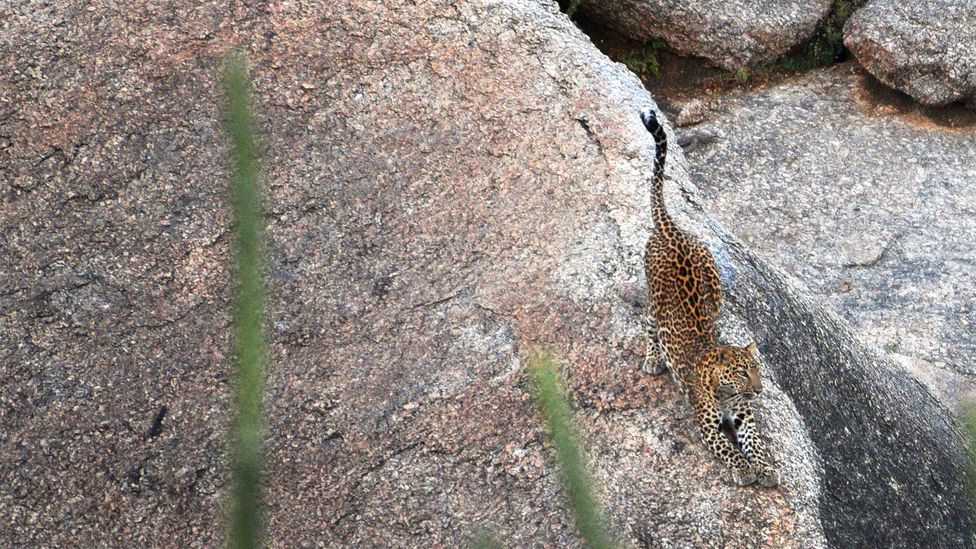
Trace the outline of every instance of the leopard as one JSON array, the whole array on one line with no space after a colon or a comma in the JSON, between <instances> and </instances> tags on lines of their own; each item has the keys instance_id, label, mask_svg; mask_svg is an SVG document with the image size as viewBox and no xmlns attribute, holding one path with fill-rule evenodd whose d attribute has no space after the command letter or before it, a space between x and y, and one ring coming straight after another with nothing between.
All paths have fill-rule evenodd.
<instances>
[{"instance_id":1,"label":"leopard","mask_svg":"<svg viewBox=\"0 0 976 549\"><path fill-rule=\"evenodd\" d=\"M641 121L655 141L654 169L651 190L652 231L646 245L644 266L648 286L650 311L657 325L657 353L647 352L646 361L656 354L662 355L656 367L646 368L654 374L669 370L682 392L689 397L704 445L731 470L734 481L742 487L755 482L768 487L780 484L780 472L772 461L756 428L755 400L763 392L757 343L753 342L744 347L720 344L718 336L717 321L723 302L723 289L714 257L702 242L678 226L667 210L664 197L665 170L668 148L667 134L654 110L648 106L640 112Z\"/></svg>"}]
</instances>

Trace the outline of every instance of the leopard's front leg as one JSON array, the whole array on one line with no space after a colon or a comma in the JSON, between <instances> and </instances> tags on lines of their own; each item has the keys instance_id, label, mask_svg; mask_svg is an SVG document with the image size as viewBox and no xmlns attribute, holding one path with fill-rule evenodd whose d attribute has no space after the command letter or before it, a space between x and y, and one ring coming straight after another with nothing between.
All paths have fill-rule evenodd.
<instances>
[{"instance_id":1,"label":"leopard's front leg","mask_svg":"<svg viewBox=\"0 0 976 549\"><path fill-rule=\"evenodd\" d=\"M779 484L780 480L779 471L771 464L762 438L757 435L755 424L755 408L753 402L740 400L729 410L737 441L743 453L750 462L755 473L760 483L765 486L774 486Z\"/></svg>"},{"instance_id":2,"label":"leopard's front leg","mask_svg":"<svg viewBox=\"0 0 976 549\"><path fill-rule=\"evenodd\" d=\"M722 421L723 415L714 396L702 394L701 390L693 391L692 400L703 441L713 454L733 470L734 479L739 486L744 486L754 483L757 479L752 466L741 451L722 433Z\"/></svg>"}]
</instances>

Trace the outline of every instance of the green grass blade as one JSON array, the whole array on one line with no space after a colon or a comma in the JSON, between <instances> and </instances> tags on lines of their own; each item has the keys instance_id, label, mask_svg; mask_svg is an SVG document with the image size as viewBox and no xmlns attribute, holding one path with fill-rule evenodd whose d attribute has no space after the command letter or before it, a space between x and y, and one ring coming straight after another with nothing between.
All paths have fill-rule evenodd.
<instances>
[{"instance_id":1,"label":"green grass blade","mask_svg":"<svg viewBox=\"0 0 976 549\"><path fill-rule=\"evenodd\" d=\"M971 501L976 502L976 402L967 399L960 407L959 418L967 444L969 468L966 480L966 485L970 493ZM976 507L970 511L976 516Z\"/></svg>"},{"instance_id":2,"label":"green grass blade","mask_svg":"<svg viewBox=\"0 0 976 549\"><path fill-rule=\"evenodd\" d=\"M482 534L476 538L471 547L473 549L504 549L504 546L487 534Z\"/></svg>"},{"instance_id":3,"label":"green grass blade","mask_svg":"<svg viewBox=\"0 0 976 549\"><path fill-rule=\"evenodd\" d=\"M586 468L576 432L573 425L573 414L566 396L566 390L553 357L547 353L539 353L533 357L529 366L529 373L535 389L537 405L544 419L554 446L561 480L579 531L587 547L597 549L615 547L604 527L605 522L593 492L591 478Z\"/></svg>"},{"instance_id":4,"label":"green grass blade","mask_svg":"<svg viewBox=\"0 0 976 549\"><path fill-rule=\"evenodd\" d=\"M230 547L243 549L259 547L261 543L262 507L261 477L263 464L263 434L261 414L264 373L265 344L262 326L263 296L261 273L262 220L254 123L250 95L250 83L245 59L239 56L232 56L227 60L224 77L226 131L229 139L232 170L232 185L231 192L236 229L238 290L234 323L236 340L236 417L231 437L234 487L230 509Z\"/></svg>"}]
</instances>

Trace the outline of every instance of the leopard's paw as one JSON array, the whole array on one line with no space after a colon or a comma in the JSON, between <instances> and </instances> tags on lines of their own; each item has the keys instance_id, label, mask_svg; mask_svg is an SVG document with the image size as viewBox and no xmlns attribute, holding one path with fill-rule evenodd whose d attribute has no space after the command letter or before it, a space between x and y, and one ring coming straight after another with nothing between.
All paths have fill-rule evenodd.
<instances>
[{"instance_id":1,"label":"leopard's paw","mask_svg":"<svg viewBox=\"0 0 976 549\"><path fill-rule=\"evenodd\" d=\"M745 471L741 472L735 473L734 472L733 477L736 484L741 487L751 485L757 481L757 476L753 472L749 471Z\"/></svg>"},{"instance_id":2,"label":"leopard's paw","mask_svg":"<svg viewBox=\"0 0 976 549\"><path fill-rule=\"evenodd\" d=\"M771 466L767 466L758 470L756 473L758 480L762 486L771 487L779 485L781 481L781 476L779 470Z\"/></svg>"}]
</instances>

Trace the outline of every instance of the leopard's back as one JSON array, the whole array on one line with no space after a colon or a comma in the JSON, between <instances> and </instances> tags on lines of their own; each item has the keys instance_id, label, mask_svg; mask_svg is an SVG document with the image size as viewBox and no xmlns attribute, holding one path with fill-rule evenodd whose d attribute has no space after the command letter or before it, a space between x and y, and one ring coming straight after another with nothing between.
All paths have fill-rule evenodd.
<instances>
[{"instance_id":1,"label":"leopard's back","mask_svg":"<svg viewBox=\"0 0 976 549\"><path fill-rule=\"evenodd\" d=\"M704 349L717 343L716 324L722 301L722 289L713 258L707 249L698 241L682 231L665 234L655 230L648 240L645 258L645 272L648 282L653 313L657 323L660 345L679 378L684 379L682 370L694 363L699 353Z\"/></svg>"},{"instance_id":2,"label":"leopard's back","mask_svg":"<svg viewBox=\"0 0 976 549\"><path fill-rule=\"evenodd\" d=\"M672 370L680 380L684 380L683 370L693 364L702 350L717 343L716 323L722 302L722 288L713 257L703 244L677 226L665 207L663 195L664 167L667 151L667 141L663 129L652 115L642 116L645 125L655 138L656 145L655 172L652 191L652 212L654 219L654 227L645 251L645 267L653 313L658 326L659 342Z\"/></svg>"}]
</instances>

